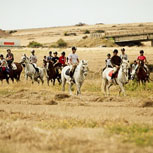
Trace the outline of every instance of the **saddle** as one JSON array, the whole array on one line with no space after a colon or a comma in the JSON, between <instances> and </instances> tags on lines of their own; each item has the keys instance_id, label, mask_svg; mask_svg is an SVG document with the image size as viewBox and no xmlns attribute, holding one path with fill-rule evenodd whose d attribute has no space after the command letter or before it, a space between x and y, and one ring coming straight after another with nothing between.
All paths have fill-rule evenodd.
<instances>
[{"instance_id":1,"label":"saddle","mask_svg":"<svg viewBox=\"0 0 153 153\"><path fill-rule=\"evenodd\" d=\"M17 66L13 63L10 65L12 66L12 70L17 70Z\"/></svg>"},{"instance_id":2,"label":"saddle","mask_svg":"<svg viewBox=\"0 0 153 153\"><path fill-rule=\"evenodd\" d=\"M38 72L39 74L39 69L36 67L35 66L33 63L31 63L35 69L37 73Z\"/></svg>"},{"instance_id":3,"label":"saddle","mask_svg":"<svg viewBox=\"0 0 153 153\"><path fill-rule=\"evenodd\" d=\"M113 76L113 78L117 78L118 75L118 71L114 74L114 70L113 70L109 72L109 76L112 77ZM113 75L114 75L114 76Z\"/></svg>"}]
</instances>

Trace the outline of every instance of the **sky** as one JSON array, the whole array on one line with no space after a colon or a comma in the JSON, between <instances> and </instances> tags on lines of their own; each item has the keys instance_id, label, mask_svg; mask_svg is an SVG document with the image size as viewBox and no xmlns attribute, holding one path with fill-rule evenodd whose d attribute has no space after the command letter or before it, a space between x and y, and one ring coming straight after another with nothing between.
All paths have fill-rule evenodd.
<instances>
[{"instance_id":1,"label":"sky","mask_svg":"<svg viewBox=\"0 0 153 153\"><path fill-rule=\"evenodd\" d=\"M52 27L59 26L74 25L80 22L88 24L94 24L98 23L111 24L127 23L146 22L153 22L153 0L0 0L0 29L6 30L17 29L37 28L42 27Z\"/></svg>"}]
</instances>

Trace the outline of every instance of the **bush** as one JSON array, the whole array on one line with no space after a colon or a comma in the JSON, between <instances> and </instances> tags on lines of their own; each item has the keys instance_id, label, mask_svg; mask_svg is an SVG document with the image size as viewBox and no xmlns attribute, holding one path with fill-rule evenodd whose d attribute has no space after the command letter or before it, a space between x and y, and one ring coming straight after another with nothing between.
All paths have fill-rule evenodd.
<instances>
[{"instance_id":1,"label":"bush","mask_svg":"<svg viewBox=\"0 0 153 153\"><path fill-rule=\"evenodd\" d=\"M90 31L89 30L85 30L84 33L85 34L90 34Z\"/></svg>"},{"instance_id":2,"label":"bush","mask_svg":"<svg viewBox=\"0 0 153 153\"><path fill-rule=\"evenodd\" d=\"M18 31L16 30L13 30L9 31L9 34L16 33Z\"/></svg>"},{"instance_id":3,"label":"bush","mask_svg":"<svg viewBox=\"0 0 153 153\"><path fill-rule=\"evenodd\" d=\"M103 30L96 30L95 33L105 33L105 31Z\"/></svg>"},{"instance_id":4,"label":"bush","mask_svg":"<svg viewBox=\"0 0 153 153\"><path fill-rule=\"evenodd\" d=\"M62 47L67 47L67 43L62 39L60 39L55 43L57 43L57 47L64 48Z\"/></svg>"},{"instance_id":5,"label":"bush","mask_svg":"<svg viewBox=\"0 0 153 153\"><path fill-rule=\"evenodd\" d=\"M85 26L86 24L81 22L75 25L76 26Z\"/></svg>"},{"instance_id":6,"label":"bush","mask_svg":"<svg viewBox=\"0 0 153 153\"><path fill-rule=\"evenodd\" d=\"M70 33L66 32L65 31L64 36L77 36L77 34L75 33Z\"/></svg>"},{"instance_id":7,"label":"bush","mask_svg":"<svg viewBox=\"0 0 153 153\"><path fill-rule=\"evenodd\" d=\"M43 47L44 46L40 43L33 41L31 42L29 42L28 47L35 48Z\"/></svg>"}]
</instances>

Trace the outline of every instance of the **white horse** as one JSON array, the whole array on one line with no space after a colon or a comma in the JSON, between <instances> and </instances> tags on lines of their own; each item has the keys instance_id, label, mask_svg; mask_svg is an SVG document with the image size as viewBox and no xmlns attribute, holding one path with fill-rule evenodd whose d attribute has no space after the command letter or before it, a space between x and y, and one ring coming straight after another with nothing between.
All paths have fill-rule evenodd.
<instances>
[{"instance_id":1,"label":"white horse","mask_svg":"<svg viewBox=\"0 0 153 153\"><path fill-rule=\"evenodd\" d=\"M37 67L39 70L39 72L36 72L36 70L33 65L32 63L31 65L29 58L24 54L21 58L21 63L24 63L25 65L25 76L27 81L29 76L30 77L32 81L33 84L35 80L36 81L39 83L38 77L41 81L43 85L44 82L43 78L44 76L44 69L39 67Z\"/></svg>"},{"instance_id":2,"label":"white horse","mask_svg":"<svg viewBox=\"0 0 153 153\"><path fill-rule=\"evenodd\" d=\"M85 79L85 76L87 76L88 68L88 66L87 61L83 60L81 61L80 62L76 68L73 76L75 84L76 84L77 90L77 95L80 94L81 94L81 87ZM69 90L71 96L72 94L72 86L74 83L73 84L70 77L67 73L69 70L70 72L71 66L67 66L63 68L61 73L62 85L62 90L65 91L65 86L66 80L69 85Z\"/></svg>"},{"instance_id":3,"label":"white horse","mask_svg":"<svg viewBox=\"0 0 153 153\"><path fill-rule=\"evenodd\" d=\"M110 72L114 71L113 70L113 68L106 68L102 73L102 83L105 94L105 95L109 95L109 89L113 84L118 85L119 85L120 89L119 94L122 92L124 95L125 97L125 93L124 86L127 82L128 84L128 76L129 66L129 62L127 60L123 60L118 73L117 78L112 80L111 77L110 75L109 77Z\"/></svg>"}]
</instances>

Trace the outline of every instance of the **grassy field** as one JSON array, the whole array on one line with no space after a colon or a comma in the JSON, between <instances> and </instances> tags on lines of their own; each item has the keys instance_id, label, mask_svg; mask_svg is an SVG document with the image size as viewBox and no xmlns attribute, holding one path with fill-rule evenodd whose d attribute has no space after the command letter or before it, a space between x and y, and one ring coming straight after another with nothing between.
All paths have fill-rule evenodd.
<instances>
[{"instance_id":1,"label":"grassy field","mask_svg":"<svg viewBox=\"0 0 153 153\"><path fill-rule=\"evenodd\" d=\"M80 59L84 59L88 60L89 69L89 73L82 88L82 96L75 96L75 88L73 97L68 94L68 89L64 94L61 90L61 86L56 83L56 86L47 86L46 79L44 85L39 85L35 83L32 85L30 80L25 81L23 72L19 83L14 83L6 84L6 82L1 83L0 90L0 153L22 153L33 152L42 153L53 152L64 153L109 152L119 153L128 152L132 152L149 153L153 152L153 100L153 83L151 82L145 86L138 86L131 81L126 87L127 97L118 96L118 87L116 86L111 88L111 97L105 97L101 91L101 71L104 66L104 61L106 57L107 53L112 53L114 48L78 48L77 55L78 53ZM140 48L138 47L125 48L128 55L131 63L139 54L139 49L144 49L145 53L150 64L153 64L152 57L153 59L152 47L146 47ZM26 48L24 49L11 49L15 56L15 61L19 62L23 53L26 53L29 57L31 49ZM44 55L47 55L50 49L40 49L36 49L36 54L38 58L38 65L42 67L42 59ZM64 49L67 55L71 52L70 48ZM0 53L6 54L6 50L2 49L1 48ZM60 55L63 49L56 49ZM116 48L120 51L121 48ZM55 51L55 49L51 49L53 51Z\"/></svg>"}]
</instances>

